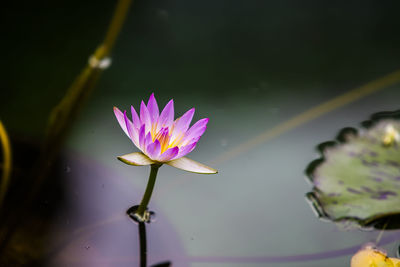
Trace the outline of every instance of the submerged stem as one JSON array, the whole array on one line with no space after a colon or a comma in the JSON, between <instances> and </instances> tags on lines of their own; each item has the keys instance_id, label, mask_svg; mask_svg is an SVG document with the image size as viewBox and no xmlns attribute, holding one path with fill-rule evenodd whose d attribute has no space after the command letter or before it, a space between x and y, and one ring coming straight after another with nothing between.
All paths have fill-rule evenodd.
<instances>
[{"instance_id":1,"label":"submerged stem","mask_svg":"<svg viewBox=\"0 0 400 267\"><path fill-rule=\"evenodd\" d=\"M138 228L139 230L139 236L140 254L140 267L147 267L147 251L146 232L146 227L144 222L139 222Z\"/></svg>"},{"instance_id":2,"label":"submerged stem","mask_svg":"<svg viewBox=\"0 0 400 267\"><path fill-rule=\"evenodd\" d=\"M145 221L146 221L146 209L150 200L152 194L156 179L158 170L161 165L159 164L152 164L148 182L145 193L144 194L141 202L138 209L137 208L136 214L139 218L140 220Z\"/></svg>"}]
</instances>

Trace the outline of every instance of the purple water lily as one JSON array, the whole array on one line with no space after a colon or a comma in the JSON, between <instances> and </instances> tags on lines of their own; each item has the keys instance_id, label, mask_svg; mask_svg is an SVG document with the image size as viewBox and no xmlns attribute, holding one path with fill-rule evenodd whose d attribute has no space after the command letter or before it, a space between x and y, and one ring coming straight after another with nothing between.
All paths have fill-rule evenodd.
<instances>
[{"instance_id":1,"label":"purple water lily","mask_svg":"<svg viewBox=\"0 0 400 267\"><path fill-rule=\"evenodd\" d=\"M195 111L194 107L175 120L174 119L174 105L173 100L170 100L160 114L157 101L152 93L146 105L142 100L140 108L140 117L132 105L131 108L132 120L129 119L126 111L122 112L114 106L114 113L121 127L125 133L142 152L133 153L118 157L122 161L128 164L137 166L155 164L167 164L188 171L200 173L216 173L217 171L209 167L184 157L196 147L197 143L207 128L208 118L201 119L189 128L191 122Z\"/></svg>"}]
</instances>

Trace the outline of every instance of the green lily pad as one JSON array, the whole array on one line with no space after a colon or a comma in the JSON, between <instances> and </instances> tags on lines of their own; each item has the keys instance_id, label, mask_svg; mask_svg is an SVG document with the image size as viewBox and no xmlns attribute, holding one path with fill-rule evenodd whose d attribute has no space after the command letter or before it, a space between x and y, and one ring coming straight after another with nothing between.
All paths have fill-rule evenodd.
<instances>
[{"instance_id":1,"label":"green lily pad","mask_svg":"<svg viewBox=\"0 0 400 267\"><path fill-rule=\"evenodd\" d=\"M373 115L371 120L363 123L364 128L359 131L351 128L346 128L341 131L336 141L331 141L322 144L318 147L323 157L314 161L308 166L306 171L314 187L306 196L319 216L337 222L352 221L363 227L373 227L379 229L400 229L400 111L379 113Z\"/></svg>"}]
</instances>

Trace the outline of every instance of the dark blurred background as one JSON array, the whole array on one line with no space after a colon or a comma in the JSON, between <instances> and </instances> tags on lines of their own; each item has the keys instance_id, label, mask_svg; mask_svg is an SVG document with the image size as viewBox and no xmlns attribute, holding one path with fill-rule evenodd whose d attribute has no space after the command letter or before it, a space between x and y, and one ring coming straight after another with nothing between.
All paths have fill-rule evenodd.
<instances>
[{"instance_id":1,"label":"dark blurred background","mask_svg":"<svg viewBox=\"0 0 400 267\"><path fill-rule=\"evenodd\" d=\"M316 93L311 89L318 87L319 94L333 95L397 69L399 65L400 41L398 12L400 5L398 1L342 1L336 2L316 1L183 1L160 0L156 1L135 1L113 53L113 67L106 72L95 94L135 92L140 96L147 95L149 90L168 91L170 95L189 93L199 95L210 94L208 101L220 102L228 96L243 94L244 90L261 87L286 86L309 93ZM1 99L6 99L0 107L3 119L11 130L27 130L38 135L45 124L48 113L86 63L89 56L102 39L114 8L115 1L62 1L9 1L2 6L3 36L2 40L3 54ZM259 90L260 97L267 97L271 94L279 94L281 88L274 90ZM30 118L26 120L27 111Z\"/></svg>"}]
</instances>

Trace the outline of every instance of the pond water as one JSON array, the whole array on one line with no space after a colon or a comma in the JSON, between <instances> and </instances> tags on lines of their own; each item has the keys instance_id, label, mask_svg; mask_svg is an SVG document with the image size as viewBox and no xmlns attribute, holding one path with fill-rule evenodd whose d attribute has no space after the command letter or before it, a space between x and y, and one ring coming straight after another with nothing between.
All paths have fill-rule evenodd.
<instances>
[{"instance_id":1,"label":"pond water","mask_svg":"<svg viewBox=\"0 0 400 267\"><path fill-rule=\"evenodd\" d=\"M340 129L347 126L356 127L374 112L399 109L400 82L381 87L379 91L339 107L268 138L271 129L314 107L399 69L400 40L390 30L400 26L392 7L375 4L326 6L318 1L310 1L303 6L294 1L271 3L256 1L170 1L136 1L113 53L111 67L104 72L96 89L74 125L63 150L62 167L66 204L59 213L50 232L48 266L139 266L139 239L137 225L125 214L128 208L139 203L146 186L149 168L127 166L115 158L137 150L121 130L112 111L113 105L126 110L131 104L136 107L154 91L160 106L174 98L176 116L193 107L197 108L194 119L210 118L207 130L190 157L220 170L217 175L197 175L163 165L160 169L150 206L157 218L147 226L148 256L149 265L171 260L174 266L208 267L273 266L349 266L350 258L364 243L375 242L379 231L360 231L318 220L303 196L312 188L305 178L304 170L309 163L319 156L314 147L320 143L334 138ZM4 103L0 108L3 121L12 134L41 139L48 112L59 100L101 38L114 4L113 1L88 1L81 5L79 1L60 1L55 6L25 3L17 20L12 14L19 8L10 4L7 17L14 24L8 30L6 63L4 87L1 94ZM400 231L386 231L379 244L394 256L400 242Z\"/></svg>"},{"instance_id":2,"label":"pond water","mask_svg":"<svg viewBox=\"0 0 400 267\"><path fill-rule=\"evenodd\" d=\"M367 98L262 144L226 161L222 159L213 165L213 159L235 147L240 143L267 129L269 118L273 121L274 114L268 115L268 107L258 113L248 109L224 111L206 104L196 103L197 110L214 110L213 114L216 119L221 118L223 126L219 125L211 118L210 125L196 150L191 154L192 158L207 163L219 169L219 174L207 176L186 173L165 165L161 168L150 207L157 213L157 220L148 226L149 246L149 262L154 263L164 260L170 260L178 266L280 266L346 266L352 254L364 243L375 241L380 232L351 231L317 219L304 199L304 195L310 188L303 174L305 166L318 155L313 149L315 144L332 138L342 125L357 125L367 114L363 107L372 105L378 110L397 106L396 100L388 95L400 96L397 89L386 89L378 96ZM136 228L123 212L132 205L139 203L144 190L149 168L126 166L115 159L115 155L127 153L133 149L129 139L125 137L111 114L99 115L108 118L98 121L84 115L67 144L80 155L68 155L65 162L72 170L67 175L71 192L80 191L72 196L73 204L67 218L81 218L74 222L78 225L91 225L106 221L105 225L97 226L91 236L78 238L71 253L88 260L100 253L103 260L112 266L116 262L128 266L137 259L138 254L138 236ZM384 234L382 244L393 253L396 249L400 233L395 230ZM232 118L222 119L225 111L236 118L237 122L228 122ZM86 241L96 252L82 250ZM74 166L75 159L83 157L78 162L86 167ZM228 128L236 126L243 136ZM228 106L237 104L236 99L230 103L224 102ZM130 263L120 263L121 258ZM253 127L247 119L252 118ZM296 100L301 101L301 97L297 95Z\"/></svg>"}]
</instances>

